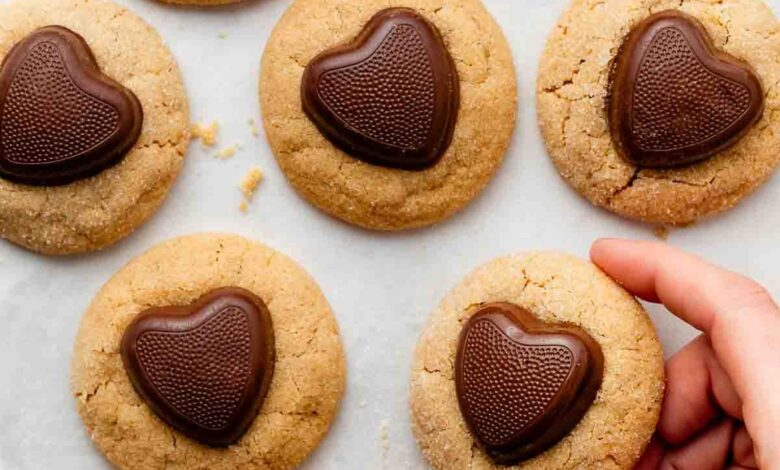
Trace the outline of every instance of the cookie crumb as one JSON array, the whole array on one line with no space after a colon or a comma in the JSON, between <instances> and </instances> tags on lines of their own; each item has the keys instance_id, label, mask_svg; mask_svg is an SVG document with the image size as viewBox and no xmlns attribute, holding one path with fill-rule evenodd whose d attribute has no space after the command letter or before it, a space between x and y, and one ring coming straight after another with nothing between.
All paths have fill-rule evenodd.
<instances>
[{"instance_id":1,"label":"cookie crumb","mask_svg":"<svg viewBox=\"0 0 780 470\"><path fill-rule=\"evenodd\" d=\"M227 147L219 151L214 157L221 160L226 160L232 158L237 152L241 145L232 145L234 146Z\"/></svg>"},{"instance_id":2,"label":"cookie crumb","mask_svg":"<svg viewBox=\"0 0 780 470\"><path fill-rule=\"evenodd\" d=\"M206 149L214 146L216 142L219 131L219 126L218 122L214 121L209 124L198 123L194 123L191 127L192 139L200 139L202 147Z\"/></svg>"},{"instance_id":3,"label":"cookie crumb","mask_svg":"<svg viewBox=\"0 0 780 470\"><path fill-rule=\"evenodd\" d=\"M263 173L259 168L255 167L249 170L244 177L240 185L243 197L244 198L240 206L241 212L247 212L252 198L256 190L263 178Z\"/></svg>"},{"instance_id":4,"label":"cookie crumb","mask_svg":"<svg viewBox=\"0 0 780 470\"><path fill-rule=\"evenodd\" d=\"M669 236L669 231L668 227L664 226L655 226L653 229L653 234L659 239L664 240L662 241L667 241Z\"/></svg>"},{"instance_id":5,"label":"cookie crumb","mask_svg":"<svg viewBox=\"0 0 780 470\"><path fill-rule=\"evenodd\" d=\"M386 418L380 421L380 436L382 443L382 456L383 468L390 449L390 442L388 430L389 422Z\"/></svg>"},{"instance_id":6,"label":"cookie crumb","mask_svg":"<svg viewBox=\"0 0 780 470\"><path fill-rule=\"evenodd\" d=\"M249 119L248 122L248 126L249 124L250 131L253 137L258 137L260 133L259 128L258 128L254 119Z\"/></svg>"}]
</instances>

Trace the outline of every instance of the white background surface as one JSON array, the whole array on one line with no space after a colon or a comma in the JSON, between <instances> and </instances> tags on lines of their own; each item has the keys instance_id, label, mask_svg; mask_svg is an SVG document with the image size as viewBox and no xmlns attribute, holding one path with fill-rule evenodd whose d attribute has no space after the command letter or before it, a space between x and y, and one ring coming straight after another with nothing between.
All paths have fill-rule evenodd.
<instances>
[{"instance_id":1,"label":"white background surface","mask_svg":"<svg viewBox=\"0 0 780 470\"><path fill-rule=\"evenodd\" d=\"M328 438L303 467L310 469L425 469L410 430L407 405L408 371L416 341L426 318L446 292L475 267L499 255L530 249L556 249L586 256L591 241L602 236L653 238L650 227L625 221L593 207L566 186L546 156L536 125L534 99L536 67L547 35L568 0L485 0L485 4L502 26L514 50L520 96L518 129L504 166L485 193L466 210L437 227L401 234L377 234L350 227L318 212L295 194L277 167L263 137L251 137L247 120L260 121L256 84L264 43L290 0L260 0L237 7L201 10L162 6L148 0L120 0L157 28L166 40L180 63L190 98L193 121L219 121L222 127L218 148L240 143L243 147L233 159L219 162L193 142L181 175L160 212L130 238L101 253L62 259L40 257L0 241L0 469L101 469L109 466L91 444L77 415L68 384L71 349L81 315L100 286L130 259L169 237L203 231L235 232L269 244L297 260L318 280L340 323L348 359L348 384L342 410ZM672 230L669 242L758 279L780 298L780 252L778 248L780 176L776 176L760 191L731 212L691 228ZM668 355L695 336L695 332L659 307L650 308ZM239 212L239 182L248 168L257 165L267 174L247 215ZM777 13L780 0L770 1Z\"/></svg>"}]
</instances>

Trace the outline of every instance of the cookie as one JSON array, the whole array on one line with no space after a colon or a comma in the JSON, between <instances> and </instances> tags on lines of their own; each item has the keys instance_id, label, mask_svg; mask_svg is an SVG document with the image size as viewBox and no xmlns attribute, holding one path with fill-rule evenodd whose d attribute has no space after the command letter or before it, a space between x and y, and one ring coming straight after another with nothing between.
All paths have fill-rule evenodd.
<instances>
[{"instance_id":1,"label":"cookie","mask_svg":"<svg viewBox=\"0 0 780 470\"><path fill-rule=\"evenodd\" d=\"M463 208L485 187L502 162L514 129L516 114L516 82L511 53L501 30L478 0L416 0L396 3L377 0L296 0L273 31L263 57L260 81L260 96L265 130L273 153L289 181L300 194L324 212L355 225L378 230L402 230L434 224Z\"/></svg>"},{"instance_id":2,"label":"cookie","mask_svg":"<svg viewBox=\"0 0 780 470\"><path fill-rule=\"evenodd\" d=\"M632 468L649 442L658 421L664 389L663 354L652 323L639 303L595 266L572 256L547 251L499 258L477 269L445 297L429 320L417 346L412 373L410 396L413 431L426 458L435 469L456 468L496 469L514 465L518 468Z\"/></svg>"},{"instance_id":3,"label":"cookie","mask_svg":"<svg viewBox=\"0 0 780 470\"><path fill-rule=\"evenodd\" d=\"M293 469L321 442L335 416L345 385L345 362L337 323L327 302L316 283L292 260L261 244L232 235L200 234L174 239L157 246L125 266L100 290L83 318L76 341L71 372L72 389L81 416L95 444L117 468L191 468L201 466L216 469L251 468Z\"/></svg>"},{"instance_id":4,"label":"cookie","mask_svg":"<svg viewBox=\"0 0 780 470\"><path fill-rule=\"evenodd\" d=\"M207 7L212 6L218 6L239 3L245 0L157 0L161 2L174 5L195 6Z\"/></svg>"},{"instance_id":5,"label":"cookie","mask_svg":"<svg viewBox=\"0 0 780 470\"><path fill-rule=\"evenodd\" d=\"M780 153L775 150L780 141L780 124L775 113L780 107L780 97L774 85L780 78L780 68L774 59L780 52L779 25L769 7L760 0L731 0L714 3L701 0L669 1L612 1L597 3L585 0L574 0L550 36L540 66L537 95L538 119L550 156L566 182L594 204L627 218L658 224L687 225L733 207L768 179L780 161Z\"/></svg>"},{"instance_id":6,"label":"cookie","mask_svg":"<svg viewBox=\"0 0 780 470\"><path fill-rule=\"evenodd\" d=\"M177 64L157 33L143 21L119 5L103 1L28 0L0 6L0 58L3 62L0 72L0 226L0 236L33 251L57 256L101 249L130 234L158 209L179 171L189 142L188 102ZM136 45L143 43L142 54Z\"/></svg>"}]
</instances>

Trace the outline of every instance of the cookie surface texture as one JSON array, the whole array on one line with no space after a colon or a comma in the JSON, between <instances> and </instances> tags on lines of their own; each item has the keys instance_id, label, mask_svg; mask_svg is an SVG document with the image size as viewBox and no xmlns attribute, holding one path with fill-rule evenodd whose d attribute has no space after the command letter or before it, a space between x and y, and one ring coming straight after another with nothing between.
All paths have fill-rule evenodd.
<instances>
[{"instance_id":1,"label":"cookie surface texture","mask_svg":"<svg viewBox=\"0 0 780 470\"><path fill-rule=\"evenodd\" d=\"M161 204L180 170L189 141L188 103L179 69L172 55L158 34L142 20L124 8L106 1L26 0L0 5L0 58L5 58L14 46L38 29L49 26L61 26L81 36L88 46L101 72L134 94L143 109L143 126L137 139L119 162L95 175L60 186L32 186L0 178L0 236L33 251L55 255L85 252L103 248L128 235L151 216ZM141 55L137 46L144 43Z\"/></svg>"},{"instance_id":2,"label":"cookie surface texture","mask_svg":"<svg viewBox=\"0 0 780 470\"><path fill-rule=\"evenodd\" d=\"M345 368L342 344L337 324L327 301L313 279L293 261L268 247L236 236L216 234L200 234L169 240L132 261L115 275L98 293L82 320L75 346L71 372L72 389L80 415L94 443L118 469L150 468L187 469L200 466L212 469L292 469L302 462L317 446L328 430L336 414L344 388ZM267 306L273 324L276 359L271 382L259 412L243 435L234 444L222 447L206 445L177 431L160 419L133 387L122 361L121 343L128 326L143 312L156 307L187 306L218 289L226 287L243 289L262 299ZM179 409L186 410L186 400ZM194 395L179 396L184 399Z\"/></svg>"},{"instance_id":3,"label":"cookie surface texture","mask_svg":"<svg viewBox=\"0 0 780 470\"><path fill-rule=\"evenodd\" d=\"M478 0L421 0L388 2L380 0L297 0L290 7L272 33L262 61L260 84L261 107L266 135L278 163L297 192L324 212L355 225L378 230L401 230L429 225L448 217L464 207L485 187L502 162L513 133L516 114L516 80L510 49L499 27ZM305 69L314 58L325 51L352 42L376 14L388 8L410 8L431 23L438 31L455 65L460 86L458 112L450 144L438 162L424 170L412 171L375 165L356 158L343 151L325 136L304 112L301 94L301 82Z\"/></svg>"},{"instance_id":4,"label":"cookie surface texture","mask_svg":"<svg viewBox=\"0 0 780 470\"><path fill-rule=\"evenodd\" d=\"M780 121L776 117L780 106L780 95L774 84L780 80L780 67L774 59L780 52L780 26L769 7L762 0L730 0L714 3L700 0L668 1L608 1L574 0L550 35L540 66L537 87L538 119L550 157L567 183L594 204L627 218L658 224L687 225L734 207L770 177L780 161ZM682 166L655 168L638 166L622 157L611 136L608 105L611 72L627 36L652 15L676 10L698 22L711 40L715 52L747 65L761 82L765 94L763 116L733 143L728 138L740 132L728 130L741 120L728 114L737 108L749 110L751 98L744 92L746 79L723 97L716 88L706 91L714 82L723 83L720 76L713 76L688 61L687 72L700 76L696 92L711 96L703 105L721 109L718 119L703 123L715 127L696 130L705 138L716 138L709 147L685 156ZM657 142L647 141L642 145L668 151L672 141L688 145L701 143L689 136L674 135L678 127L672 126L673 131ZM668 31L654 47L681 47L680 37ZM670 129L651 115L646 123L655 129L642 132L651 137ZM732 144L709 156L710 148L717 149L722 142ZM684 59L692 49L680 50L678 58ZM734 103L718 105L717 99L727 99ZM647 84L652 87L653 77L643 77ZM643 109L650 111L662 109L654 105Z\"/></svg>"},{"instance_id":5,"label":"cookie surface texture","mask_svg":"<svg viewBox=\"0 0 780 470\"><path fill-rule=\"evenodd\" d=\"M547 252L539 252L499 258L478 268L445 297L429 319L418 344L413 365L410 394L413 430L424 456L436 470L459 468L486 469L516 468L531 469L619 468L631 469L648 444L657 424L664 388L663 354L653 326L646 312L636 300L593 265L570 255ZM603 378L595 399L571 432L546 451L509 468L494 462L482 449L472 434L459 408L456 386L455 366L460 334L471 318L485 305L508 303L533 313L545 325L571 325L582 330L599 344L604 359Z\"/></svg>"},{"instance_id":6,"label":"cookie surface texture","mask_svg":"<svg viewBox=\"0 0 780 470\"><path fill-rule=\"evenodd\" d=\"M223 5L227 5L244 2L248 0L156 0L162 3L184 6L205 7L214 7Z\"/></svg>"}]
</instances>

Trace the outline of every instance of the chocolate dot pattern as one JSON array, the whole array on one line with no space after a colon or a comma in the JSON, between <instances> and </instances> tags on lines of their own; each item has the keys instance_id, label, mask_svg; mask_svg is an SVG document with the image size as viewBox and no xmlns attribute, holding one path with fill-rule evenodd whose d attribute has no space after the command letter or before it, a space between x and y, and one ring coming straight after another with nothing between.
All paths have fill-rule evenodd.
<instances>
[{"instance_id":1,"label":"chocolate dot pattern","mask_svg":"<svg viewBox=\"0 0 780 470\"><path fill-rule=\"evenodd\" d=\"M675 150L698 144L724 131L744 114L750 107L750 91L742 85L718 76L708 70L695 55L684 35L676 28L666 28L659 32L646 53L638 73L634 98L633 134L637 145L644 151L664 151Z\"/></svg>"},{"instance_id":2,"label":"chocolate dot pattern","mask_svg":"<svg viewBox=\"0 0 780 470\"><path fill-rule=\"evenodd\" d=\"M318 85L318 91L322 100L340 120L353 130L379 143L404 149L415 150L423 147L432 129L435 106L435 85L432 67L422 38L412 25L399 25L394 27L376 51L365 61L345 68L329 71L322 76Z\"/></svg>"},{"instance_id":3,"label":"chocolate dot pattern","mask_svg":"<svg viewBox=\"0 0 780 470\"><path fill-rule=\"evenodd\" d=\"M247 314L238 307L231 306L223 309L206 322L191 331L174 333L170 332L146 332L137 339L137 354L141 367L158 393L180 414L202 427L211 430L223 429L228 425L243 396L250 373L250 358L251 336Z\"/></svg>"},{"instance_id":4,"label":"chocolate dot pattern","mask_svg":"<svg viewBox=\"0 0 780 470\"><path fill-rule=\"evenodd\" d=\"M518 343L507 336L491 320L485 319L473 323L466 337L463 354L462 377L465 392L461 397L471 418L470 423L486 443L496 446L510 444L513 437L544 413L565 382L574 366L574 357L570 350L562 346L534 346Z\"/></svg>"},{"instance_id":5,"label":"chocolate dot pattern","mask_svg":"<svg viewBox=\"0 0 780 470\"><path fill-rule=\"evenodd\" d=\"M41 164L61 162L90 150L111 136L118 127L119 113L114 107L91 96L76 86L69 75L58 47L50 42L41 42L31 50L14 76L0 114L0 151L6 160L19 164Z\"/></svg>"}]
</instances>

